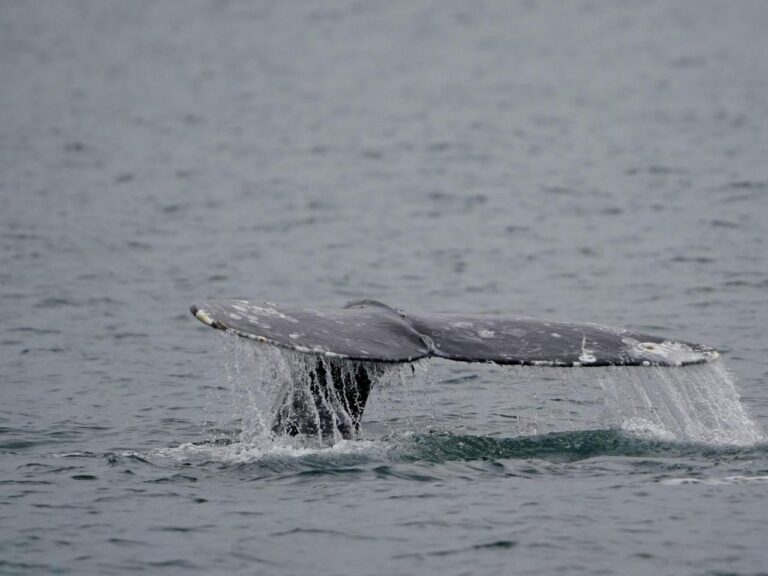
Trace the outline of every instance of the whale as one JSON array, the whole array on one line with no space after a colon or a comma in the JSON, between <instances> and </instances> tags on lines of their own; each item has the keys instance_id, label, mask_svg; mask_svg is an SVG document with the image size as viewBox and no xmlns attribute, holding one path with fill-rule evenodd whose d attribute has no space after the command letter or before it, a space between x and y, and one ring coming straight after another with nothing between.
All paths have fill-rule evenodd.
<instances>
[{"instance_id":1,"label":"whale","mask_svg":"<svg viewBox=\"0 0 768 576\"><path fill-rule=\"evenodd\" d=\"M712 362L720 356L713 347L591 323L577 323L510 315L406 312L372 299L350 301L340 309L307 308L238 299L222 299L203 302L189 307L193 316L207 326L259 343L273 346L298 354L305 379L304 385L282 391L271 428L276 434L329 436L333 432L350 439L358 432L367 399L374 384L387 365L409 363L432 357L454 361L526 366L545 366L582 369L612 366L648 367L653 366L678 367Z\"/></svg>"}]
</instances>

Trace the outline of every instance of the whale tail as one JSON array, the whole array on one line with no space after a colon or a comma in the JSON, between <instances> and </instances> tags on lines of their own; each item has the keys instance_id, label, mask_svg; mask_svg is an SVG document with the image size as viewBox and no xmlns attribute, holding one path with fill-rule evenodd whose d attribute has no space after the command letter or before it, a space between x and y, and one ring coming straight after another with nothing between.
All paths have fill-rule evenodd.
<instances>
[{"instance_id":1,"label":"whale tail","mask_svg":"<svg viewBox=\"0 0 768 576\"><path fill-rule=\"evenodd\" d=\"M408 314L373 300L351 302L341 309L323 310L279 306L270 303L258 304L245 300L216 300L191 307L192 314L204 324L245 338L301 353L293 382L286 385L280 396L272 428L275 433L353 436L357 430L372 386L387 364L406 363L430 356L464 362L486 362L508 365L569 367L630 366L681 366L706 363L717 359L719 355L713 348L596 324L573 323L498 315Z\"/></svg>"}]
</instances>

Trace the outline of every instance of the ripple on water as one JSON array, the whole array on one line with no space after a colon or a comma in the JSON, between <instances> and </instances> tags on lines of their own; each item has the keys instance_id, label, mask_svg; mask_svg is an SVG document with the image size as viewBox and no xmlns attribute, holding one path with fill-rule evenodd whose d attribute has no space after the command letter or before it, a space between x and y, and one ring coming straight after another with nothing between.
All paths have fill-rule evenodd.
<instances>
[{"instance_id":1,"label":"ripple on water","mask_svg":"<svg viewBox=\"0 0 768 576\"><path fill-rule=\"evenodd\" d=\"M377 477L389 476L419 481L438 480L428 471L430 466L460 461L483 473L507 473L502 465L497 471L494 464L507 461L573 463L602 457L662 459L686 457L699 457L736 462L768 454L768 444L756 444L748 447L723 445L719 446L644 438L619 429L607 429L551 433L541 435L503 438L463 435L441 432L420 434L410 433L373 440L346 440L331 446L302 445L294 437L283 443L280 438L272 444L250 445L236 442L224 445L220 443L185 444L144 453L140 456L161 467L184 465L200 467L211 466L239 469L246 467L272 474L318 474L337 475L344 472L358 473L360 465ZM535 474L548 470L535 467L528 472ZM484 463L481 471L476 468L476 462ZM129 452L122 456L136 457L135 453ZM418 468L408 468L415 463ZM649 471L659 467L654 465Z\"/></svg>"},{"instance_id":2,"label":"ripple on water","mask_svg":"<svg viewBox=\"0 0 768 576\"><path fill-rule=\"evenodd\" d=\"M667 485L679 486L682 485L696 485L700 484L718 486L740 484L761 484L768 483L768 475L745 476L743 475L732 475L734 476L711 477L697 478L699 477L691 477L669 478L660 480L659 483Z\"/></svg>"}]
</instances>

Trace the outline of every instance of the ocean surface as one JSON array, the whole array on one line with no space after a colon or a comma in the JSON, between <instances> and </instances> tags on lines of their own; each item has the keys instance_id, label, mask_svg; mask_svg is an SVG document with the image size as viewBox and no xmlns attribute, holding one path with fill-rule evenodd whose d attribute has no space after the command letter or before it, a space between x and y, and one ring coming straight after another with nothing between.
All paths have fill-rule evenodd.
<instances>
[{"instance_id":1,"label":"ocean surface","mask_svg":"<svg viewBox=\"0 0 768 576\"><path fill-rule=\"evenodd\" d=\"M345 1L334 2L1 0L0 5L0 575L20 574L523 575L768 575L768 89L768 2ZM188 314L191 303L229 297L326 308L367 297L413 312L503 313L602 323L716 346L724 360L706 367L571 370L425 362L395 370L373 389L359 438L329 444L266 436L271 381L286 361L278 353L209 330Z\"/></svg>"}]
</instances>

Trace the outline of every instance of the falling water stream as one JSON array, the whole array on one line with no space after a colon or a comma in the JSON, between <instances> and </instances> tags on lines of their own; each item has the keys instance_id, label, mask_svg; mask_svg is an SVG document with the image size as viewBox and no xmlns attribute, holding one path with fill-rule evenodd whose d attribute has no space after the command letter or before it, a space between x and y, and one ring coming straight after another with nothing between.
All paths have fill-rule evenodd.
<instances>
[{"instance_id":1,"label":"falling water stream","mask_svg":"<svg viewBox=\"0 0 768 576\"><path fill-rule=\"evenodd\" d=\"M378 436L438 430L501 437L534 436L551 432L610 428L639 438L721 445L750 445L764 440L763 433L742 404L732 376L721 361L685 367L610 367L579 369L544 367L493 367L489 374L487 364L461 365L464 377L442 377L430 370L428 361L412 364L344 363L350 374L361 364L373 375L373 389L361 430L354 437L364 441ZM229 400L219 390L209 403L210 422L237 421L236 442L243 446L294 445L328 447L343 441L342 420L350 417L342 400L332 396L326 400L339 415L331 434L319 433L294 440L278 436L271 428L286 394L310 396L311 376L315 360L309 362L306 355L222 335L223 361L220 377L226 384ZM435 414L434 397L440 393L457 396L457 414ZM495 382L480 387L468 370L472 368ZM462 422L462 411L474 422Z\"/></svg>"},{"instance_id":2,"label":"falling water stream","mask_svg":"<svg viewBox=\"0 0 768 576\"><path fill-rule=\"evenodd\" d=\"M600 370L597 380L606 392L620 421L622 429L639 435L656 436L668 440L698 442L717 444L749 445L764 440L763 433L742 404L732 376L721 360L715 362L676 368L656 367L641 369L613 367Z\"/></svg>"}]
</instances>

